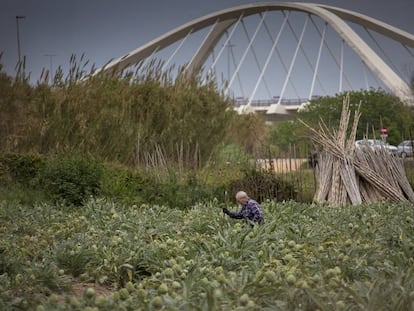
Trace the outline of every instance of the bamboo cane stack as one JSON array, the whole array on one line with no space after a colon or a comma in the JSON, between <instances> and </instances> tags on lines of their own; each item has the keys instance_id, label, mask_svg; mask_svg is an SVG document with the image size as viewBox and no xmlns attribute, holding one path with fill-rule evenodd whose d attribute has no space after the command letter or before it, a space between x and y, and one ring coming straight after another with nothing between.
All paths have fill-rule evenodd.
<instances>
[{"instance_id":1,"label":"bamboo cane stack","mask_svg":"<svg viewBox=\"0 0 414 311\"><path fill-rule=\"evenodd\" d=\"M355 148L355 138L360 115L360 105L356 108L350 131L347 137L350 118L349 104L350 99L348 94L344 99L339 128L335 130L329 130L325 123L321 119L318 131L300 120L311 132L311 138L314 142L322 147L322 151L319 155L315 170L317 186L314 198L315 203L326 203L332 206L341 206L349 204L356 205L364 203L372 203L377 201L388 200L395 202L414 202L414 193L407 179L402 161L384 149L375 150L370 148Z\"/></svg>"}]
</instances>

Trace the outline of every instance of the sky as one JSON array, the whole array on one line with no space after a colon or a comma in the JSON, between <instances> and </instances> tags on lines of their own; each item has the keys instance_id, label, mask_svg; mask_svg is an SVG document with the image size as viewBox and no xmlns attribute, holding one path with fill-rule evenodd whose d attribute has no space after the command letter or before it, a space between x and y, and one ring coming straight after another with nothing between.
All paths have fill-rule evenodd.
<instances>
[{"instance_id":1,"label":"sky","mask_svg":"<svg viewBox=\"0 0 414 311\"><path fill-rule=\"evenodd\" d=\"M43 68L55 70L58 65L66 67L72 54L80 57L83 53L85 58L98 67L133 50L168 31L194 19L216 11L239 5L265 1L242 0L81 0L0 0L0 50L3 54L0 60L4 71L13 76L18 58L17 37L17 28L19 28L19 38L21 55L26 57L26 68L37 78ZM308 1L301 2L314 2L336 6L366 14L414 34L414 0L322 0ZM16 16L26 16L16 21Z\"/></svg>"}]
</instances>

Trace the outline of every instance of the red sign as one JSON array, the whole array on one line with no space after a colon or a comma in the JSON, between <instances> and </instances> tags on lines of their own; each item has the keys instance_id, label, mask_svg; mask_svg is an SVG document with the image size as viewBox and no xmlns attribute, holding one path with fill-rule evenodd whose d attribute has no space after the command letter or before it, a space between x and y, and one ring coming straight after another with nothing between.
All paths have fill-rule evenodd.
<instances>
[{"instance_id":1,"label":"red sign","mask_svg":"<svg viewBox=\"0 0 414 311\"><path fill-rule=\"evenodd\" d=\"M382 127L384 128L380 128L382 129L380 131L381 135L387 135L388 133L388 129L386 127Z\"/></svg>"}]
</instances>

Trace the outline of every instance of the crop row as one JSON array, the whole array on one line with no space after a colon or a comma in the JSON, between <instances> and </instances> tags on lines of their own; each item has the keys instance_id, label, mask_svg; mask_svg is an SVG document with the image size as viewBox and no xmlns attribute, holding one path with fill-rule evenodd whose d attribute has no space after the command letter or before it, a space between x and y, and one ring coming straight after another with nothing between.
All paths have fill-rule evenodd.
<instances>
[{"instance_id":1,"label":"crop row","mask_svg":"<svg viewBox=\"0 0 414 311\"><path fill-rule=\"evenodd\" d=\"M386 203L336 208L318 205L268 201L264 202L265 223L253 228L241 222L224 217L221 212L221 204L215 201L180 210L153 205L128 206L101 199L92 199L79 208L42 204L27 206L4 202L0 203L0 309L9 310L199 310L412 310L414 301L413 252L414 217L412 205Z\"/></svg>"}]
</instances>

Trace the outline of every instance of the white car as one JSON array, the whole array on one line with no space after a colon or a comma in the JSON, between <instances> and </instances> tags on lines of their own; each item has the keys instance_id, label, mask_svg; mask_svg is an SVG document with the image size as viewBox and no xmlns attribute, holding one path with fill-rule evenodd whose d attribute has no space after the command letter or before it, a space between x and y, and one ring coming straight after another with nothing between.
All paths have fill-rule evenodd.
<instances>
[{"instance_id":1,"label":"white car","mask_svg":"<svg viewBox=\"0 0 414 311\"><path fill-rule=\"evenodd\" d=\"M398 145L398 155L403 158L407 157L408 156L413 156L413 147L414 141L412 140L406 140L404 141Z\"/></svg>"},{"instance_id":2,"label":"white car","mask_svg":"<svg viewBox=\"0 0 414 311\"><path fill-rule=\"evenodd\" d=\"M381 140L373 139L364 139L362 140L356 140L355 144L357 148L370 148L375 151L375 150L379 150L383 149L388 151L393 154L397 154L398 150L396 146L388 144Z\"/></svg>"}]
</instances>

